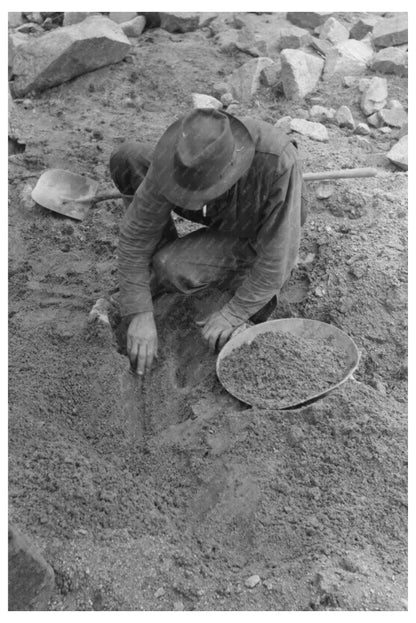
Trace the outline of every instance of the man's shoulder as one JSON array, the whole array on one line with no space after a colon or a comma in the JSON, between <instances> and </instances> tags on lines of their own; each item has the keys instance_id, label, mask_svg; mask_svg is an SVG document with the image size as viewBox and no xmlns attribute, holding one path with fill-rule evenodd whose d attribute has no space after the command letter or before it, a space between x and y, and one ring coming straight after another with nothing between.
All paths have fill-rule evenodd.
<instances>
[{"instance_id":1,"label":"man's shoulder","mask_svg":"<svg viewBox=\"0 0 416 623\"><path fill-rule=\"evenodd\" d=\"M249 131L255 145L256 152L275 155L279 157L287 147L288 145L293 144L292 139L280 129L264 121L248 117L243 117L239 119Z\"/></svg>"}]
</instances>

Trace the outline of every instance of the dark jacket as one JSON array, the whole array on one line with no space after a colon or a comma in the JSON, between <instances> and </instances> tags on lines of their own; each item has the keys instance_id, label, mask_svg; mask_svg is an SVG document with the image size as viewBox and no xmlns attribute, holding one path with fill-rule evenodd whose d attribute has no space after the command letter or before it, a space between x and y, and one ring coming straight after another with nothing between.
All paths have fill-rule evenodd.
<instances>
[{"instance_id":1,"label":"dark jacket","mask_svg":"<svg viewBox=\"0 0 416 623\"><path fill-rule=\"evenodd\" d=\"M234 325L236 320L246 320L277 294L290 273L299 251L301 226L306 216L302 207L302 171L296 147L285 134L270 124L252 119L241 119L249 130L255 144L256 150L250 169L225 194L207 204L205 218L200 211L188 211L173 205L159 193L157 174L151 169L138 189L122 223L119 248L120 301L122 316L153 310L149 285L149 267L152 256L173 211L187 219L250 241L257 254L255 262L248 271L246 277L222 312Z\"/></svg>"}]
</instances>

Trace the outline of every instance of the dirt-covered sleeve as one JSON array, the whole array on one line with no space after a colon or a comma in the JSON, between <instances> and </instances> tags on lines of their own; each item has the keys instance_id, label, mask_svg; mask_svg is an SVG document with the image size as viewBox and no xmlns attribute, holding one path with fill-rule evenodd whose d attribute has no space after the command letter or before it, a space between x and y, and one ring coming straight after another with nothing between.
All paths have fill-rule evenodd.
<instances>
[{"instance_id":1,"label":"dirt-covered sleeve","mask_svg":"<svg viewBox=\"0 0 416 623\"><path fill-rule=\"evenodd\" d=\"M164 197L157 192L155 184L149 171L145 179L138 189L124 217L121 227L118 254L121 316L125 316L153 310L152 299L149 284L151 258L161 238L164 229L169 219L172 206Z\"/></svg>"},{"instance_id":2,"label":"dirt-covered sleeve","mask_svg":"<svg viewBox=\"0 0 416 623\"><path fill-rule=\"evenodd\" d=\"M263 307L274 295L279 293L282 286L289 276L297 257L299 249L301 232L301 206L302 172L296 149L291 143L280 156L275 178L271 185L271 189L265 206L262 211L264 215L255 244L257 258L243 282L236 291L232 299L222 310L223 314L234 326L249 319L252 315Z\"/></svg>"}]
</instances>

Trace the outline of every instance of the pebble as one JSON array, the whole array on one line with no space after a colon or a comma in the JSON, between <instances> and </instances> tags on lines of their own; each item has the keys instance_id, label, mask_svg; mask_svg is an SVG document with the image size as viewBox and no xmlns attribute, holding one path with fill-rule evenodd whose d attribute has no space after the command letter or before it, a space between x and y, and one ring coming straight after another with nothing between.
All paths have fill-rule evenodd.
<instances>
[{"instance_id":1,"label":"pebble","mask_svg":"<svg viewBox=\"0 0 416 623\"><path fill-rule=\"evenodd\" d=\"M165 595L165 589L163 587L159 587L161 588L157 589L154 595L155 598L157 599Z\"/></svg>"},{"instance_id":2,"label":"pebble","mask_svg":"<svg viewBox=\"0 0 416 623\"><path fill-rule=\"evenodd\" d=\"M34 107L33 101L30 99L24 99L22 103L23 107L28 110L31 109L35 108Z\"/></svg>"},{"instance_id":3,"label":"pebble","mask_svg":"<svg viewBox=\"0 0 416 623\"><path fill-rule=\"evenodd\" d=\"M316 190L316 193L317 199L321 200L329 198L334 192L335 188L333 185L327 184L320 184Z\"/></svg>"},{"instance_id":4,"label":"pebble","mask_svg":"<svg viewBox=\"0 0 416 623\"><path fill-rule=\"evenodd\" d=\"M245 586L248 588L253 588L259 584L261 580L261 579L258 574L257 576L256 574L251 576L245 580Z\"/></svg>"},{"instance_id":5,"label":"pebble","mask_svg":"<svg viewBox=\"0 0 416 623\"><path fill-rule=\"evenodd\" d=\"M378 113L374 113L368 117L367 120L370 125L377 128L381 126L382 125L382 121L379 117Z\"/></svg>"},{"instance_id":6,"label":"pebble","mask_svg":"<svg viewBox=\"0 0 416 623\"><path fill-rule=\"evenodd\" d=\"M385 396L387 395L387 390L385 386L382 382L382 381L376 378L375 377L372 384L374 388L377 391L382 395Z\"/></svg>"},{"instance_id":7,"label":"pebble","mask_svg":"<svg viewBox=\"0 0 416 623\"><path fill-rule=\"evenodd\" d=\"M267 580L263 582L263 584L267 590L271 591L272 589L273 591L274 586L273 582L269 580Z\"/></svg>"},{"instance_id":8,"label":"pebble","mask_svg":"<svg viewBox=\"0 0 416 623\"><path fill-rule=\"evenodd\" d=\"M343 105L336 111L335 118L337 122L340 127L346 127L349 129L355 129L355 123L350 109L347 106Z\"/></svg>"},{"instance_id":9,"label":"pebble","mask_svg":"<svg viewBox=\"0 0 416 623\"><path fill-rule=\"evenodd\" d=\"M310 111L310 117L311 119L320 123L331 122L334 120L336 111L333 108L329 109L323 106L319 105L313 105Z\"/></svg>"},{"instance_id":10,"label":"pebble","mask_svg":"<svg viewBox=\"0 0 416 623\"><path fill-rule=\"evenodd\" d=\"M226 107L228 107L230 104L235 103L235 100L231 93L226 93L222 95L221 94L220 100L222 104Z\"/></svg>"},{"instance_id":11,"label":"pebble","mask_svg":"<svg viewBox=\"0 0 416 623\"><path fill-rule=\"evenodd\" d=\"M344 76L342 82L343 86L349 88L356 85L358 81L358 80L357 76Z\"/></svg>"},{"instance_id":12,"label":"pebble","mask_svg":"<svg viewBox=\"0 0 416 623\"><path fill-rule=\"evenodd\" d=\"M227 83L223 82L218 82L220 83L215 83L212 88L212 95L217 98L221 98L221 96L229 92L229 87Z\"/></svg>"},{"instance_id":13,"label":"pebble","mask_svg":"<svg viewBox=\"0 0 416 623\"><path fill-rule=\"evenodd\" d=\"M362 135L365 136L370 134L370 129L366 123L359 123L355 129L354 133L358 135Z\"/></svg>"},{"instance_id":14,"label":"pebble","mask_svg":"<svg viewBox=\"0 0 416 623\"><path fill-rule=\"evenodd\" d=\"M227 113L232 114L238 114L239 110L239 106L235 104L230 104L227 109Z\"/></svg>"},{"instance_id":15,"label":"pebble","mask_svg":"<svg viewBox=\"0 0 416 623\"><path fill-rule=\"evenodd\" d=\"M306 265L311 263L315 260L316 256L316 254L314 253L309 253L304 257L302 257L299 263L302 265Z\"/></svg>"},{"instance_id":16,"label":"pebble","mask_svg":"<svg viewBox=\"0 0 416 623\"><path fill-rule=\"evenodd\" d=\"M210 108L218 110L222 108L222 102L212 96L206 94L196 93L192 93L191 96L192 104L194 108Z\"/></svg>"},{"instance_id":17,"label":"pebble","mask_svg":"<svg viewBox=\"0 0 416 623\"><path fill-rule=\"evenodd\" d=\"M302 135L307 136L313 140L324 142L328 141L329 139L327 128L323 125L319 123L313 122L304 119L296 118L290 122L290 129Z\"/></svg>"},{"instance_id":18,"label":"pebble","mask_svg":"<svg viewBox=\"0 0 416 623\"><path fill-rule=\"evenodd\" d=\"M173 606L173 610L176 611L183 611L184 609L184 605L182 601L176 601L178 602L174 602Z\"/></svg>"},{"instance_id":19,"label":"pebble","mask_svg":"<svg viewBox=\"0 0 416 623\"><path fill-rule=\"evenodd\" d=\"M315 289L315 295L319 297L323 297L325 295L325 291L321 286L317 286Z\"/></svg>"}]
</instances>

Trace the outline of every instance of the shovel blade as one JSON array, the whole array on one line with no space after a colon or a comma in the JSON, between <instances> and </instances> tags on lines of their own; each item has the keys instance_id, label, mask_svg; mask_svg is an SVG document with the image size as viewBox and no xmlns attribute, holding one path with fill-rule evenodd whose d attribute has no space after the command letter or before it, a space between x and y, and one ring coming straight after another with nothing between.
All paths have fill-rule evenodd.
<instances>
[{"instance_id":1,"label":"shovel blade","mask_svg":"<svg viewBox=\"0 0 416 623\"><path fill-rule=\"evenodd\" d=\"M98 182L92 179L61 169L51 169L44 172L40 177L36 185L31 194L34 201L39 205L47 209L71 218L78 220L83 220L87 214L98 188Z\"/></svg>"}]
</instances>

